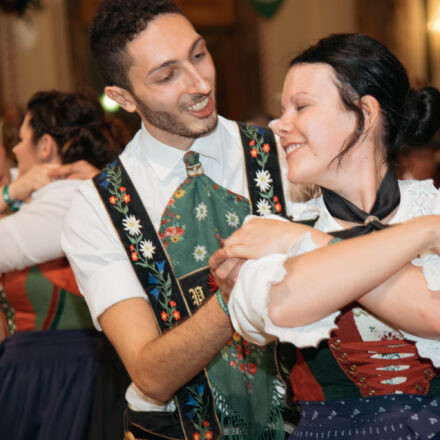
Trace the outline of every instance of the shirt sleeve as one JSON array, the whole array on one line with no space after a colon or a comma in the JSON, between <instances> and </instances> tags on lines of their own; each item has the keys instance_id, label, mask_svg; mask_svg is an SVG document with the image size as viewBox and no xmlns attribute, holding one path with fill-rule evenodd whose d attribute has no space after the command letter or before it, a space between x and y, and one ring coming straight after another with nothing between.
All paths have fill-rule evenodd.
<instances>
[{"instance_id":1,"label":"shirt sleeve","mask_svg":"<svg viewBox=\"0 0 440 440\"><path fill-rule=\"evenodd\" d=\"M243 265L229 299L228 306L233 326L240 335L251 342L261 346L277 338L284 342L290 342L299 347L317 346L324 339L328 339L332 330L336 328L335 320L340 312L336 312L318 321L305 326L291 327L278 327L268 318L268 302L271 285L281 282L286 273L284 266L287 258L317 249L316 244L312 241L310 233L306 233L295 243L291 246L287 254L273 254L257 260L250 260Z\"/></svg>"},{"instance_id":2,"label":"shirt sleeve","mask_svg":"<svg viewBox=\"0 0 440 440\"><path fill-rule=\"evenodd\" d=\"M421 267L427 283L428 289L434 291L440 291L440 256L437 254L430 254L420 258L416 258L411 262L416 266ZM440 189L437 193L433 203L432 214L440 215Z\"/></svg>"},{"instance_id":3,"label":"shirt sleeve","mask_svg":"<svg viewBox=\"0 0 440 440\"><path fill-rule=\"evenodd\" d=\"M55 182L36 192L30 202L23 205L19 211L0 220L0 273L5 273L14 270L18 270L64 256L60 240L64 219L70 203L71 195L76 186L72 181L67 183Z\"/></svg>"},{"instance_id":4,"label":"shirt sleeve","mask_svg":"<svg viewBox=\"0 0 440 440\"><path fill-rule=\"evenodd\" d=\"M62 246L68 258L78 283L81 292L85 298L91 314L94 324L98 330L102 330L98 321L99 316L111 306L126 299L138 297L147 298L126 255L105 209L92 183L87 181L74 197L65 221L62 236Z\"/></svg>"}]
</instances>

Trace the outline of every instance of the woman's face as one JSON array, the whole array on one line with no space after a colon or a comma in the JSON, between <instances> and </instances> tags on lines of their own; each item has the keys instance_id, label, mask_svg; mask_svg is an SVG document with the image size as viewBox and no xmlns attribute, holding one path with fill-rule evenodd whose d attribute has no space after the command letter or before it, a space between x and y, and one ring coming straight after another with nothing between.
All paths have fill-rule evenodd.
<instances>
[{"instance_id":1,"label":"woman's face","mask_svg":"<svg viewBox=\"0 0 440 440\"><path fill-rule=\"evenodd\" d=\"M281 144L286 153L288 165L288 177L291 182L298 183L311 183L332 188L338 171L338 160L333 160L343 149L347 140L355 129L356 121L354 113L345 109L336 86L336 81L333 69L325 64L316 63L308 64L296 64L290 69L285 79L282 96L282 105L283 113L281 117L274 125L274 130L280 137Z\"/></svg>"},{"instance_id":2,"label":"woman's face","mask_svg":"<svg viewBox=\"0 0 440 440\"><path fill-rule=\"evenodd\" d=\"M37 144L33 141L33 131L29 124L30 116L28 112L20 128L19 137L19 142L14 146L13 151L16 157L18 166L19 175L22 175L28 171L35 165L41 163L38 154L38 141Z\"/></svg>"}]
</instances>

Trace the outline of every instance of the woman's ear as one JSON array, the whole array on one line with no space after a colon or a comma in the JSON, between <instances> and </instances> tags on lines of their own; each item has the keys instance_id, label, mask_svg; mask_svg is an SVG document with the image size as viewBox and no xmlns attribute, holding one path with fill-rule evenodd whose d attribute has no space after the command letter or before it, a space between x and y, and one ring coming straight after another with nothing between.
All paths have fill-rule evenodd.
<instances>
[{"instance_id":1,"label":"woman's ear","mask_svg":"<svg viewBox=\"0 0 440 440\"><path fill-rule=\"evenodd\" d=\"M41 163L60 163L61 161L59 153L57 144L52 136L46 133L38 140L37 145L37 156Z\"/></svg>"},{"instance_id":2,"label":"woman's ear","mask_svg":"<svg viewBox=\"0 0 440 440\"><path fill-rule=\"evenodd\" d=\"M361 109L363 113L365 122L364 127L364 132L368 132L376 127L379 121L380 117L380 105L376 98L370 95L364 95L361 99L360 104L361 102Z\"/></svg>"}]
</instances>

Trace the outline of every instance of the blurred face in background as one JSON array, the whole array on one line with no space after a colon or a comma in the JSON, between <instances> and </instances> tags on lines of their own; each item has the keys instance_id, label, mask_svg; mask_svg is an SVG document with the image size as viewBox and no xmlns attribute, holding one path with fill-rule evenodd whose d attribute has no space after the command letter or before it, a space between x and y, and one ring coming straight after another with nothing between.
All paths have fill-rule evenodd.
<instances>
[{"instance_id":1,"label":"blurred face in background","mask_svg":"<svg viewBox=\"0 0 440 440\"><path fill-rule=\"evenodd\" d=\"M38 152L38 147L41 139L35 143L33 139L33 131L29 124L31 116L27 113L19 131L19 142L13 147L13 152L16 157L18 167L19 175L22 175L31 169L35 165L41 163Z\"/></svg>"}]
</instances>

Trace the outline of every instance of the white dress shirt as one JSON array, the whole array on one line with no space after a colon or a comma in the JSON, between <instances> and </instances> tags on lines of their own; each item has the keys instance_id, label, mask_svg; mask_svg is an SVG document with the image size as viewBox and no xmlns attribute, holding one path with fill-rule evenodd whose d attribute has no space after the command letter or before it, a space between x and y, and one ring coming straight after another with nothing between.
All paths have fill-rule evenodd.
<instances>
[{"instance_id":1,"label":"white dress shirt","mask_svg":"<svg viewBox=\"0 0 440 440\"><path fill-rule=\"evenodd\" d=\"M328 339L332 330L336 328L335 319L340 314L338 310L321 320L305 326L291 327L280 327L273 324L268 316L268 297L271 286L281 281L285 275L284 263L288 257L301 254L317 248L308 233L292 244L286 254L276 254L267 256L258 260L250 260L243 265L231 294L228 305L232 322L239 334L252 342L263 345L278 337L282 341L292 343L299 347L316 346L324 339ZM398 181L401 193L401 202L390 224L396 224L422 215L440 214L440 191L436 190L431 181L407 181ZM359 308L354 308L354 317L357 328L363 340L379 340L385 335L393 334L415 341L420 356L431 359L435 366L440 366L440 341L421 338L393 328L368 313L357 313ZM325 232L341 230L341 225L330 215L321 196L308 202L294 204L291 215L297 220L304 220L320 216L314 227ZM422 267L429 289L440 293L440 258L437 254L413 260L413 264Z\"/></svg>"},{"instance_id":2,"label":"white dress shirt","mask_svg":"<svg viewBox=\"0 0 440 440\"><path fill-rule=\"evenodd\" d=\"M104 206L96 190L91 182L85 182L74 197L65 224L62 240L62 245L74 271L80 289L86 300L96 327L100 329L98 318L107 308L125 299L139 297L147 300L146 295L118 238ZM182 159L185 151L171 147L160 142L148 133L143 125L131 142L127 146L120 158L134 184L155 228L159 230L160 220L166 205L175 190L186 177L186 169ZM214 132L206 136L196 139L190 150L200 153L200 160L206 175L220 185L244 197L249 197L242 146L237 124L219 116L218 125ZM154 405L132 385L127 392L126 397L133 410L164 410L163 406ZM283 153L280 153L284 172L286 167ZM173 409L173 402L164 409Z\"/></svg>"},{"instance_id":3,"label":"white dress shirt","mask_svg":"<svg viewBox=\"0 0 440 440\"><path fill-rule=\"evenodd\" d=\"M18 270L65 256L61 246L61 233L65 216L69 207L72 195L82 181L76 180L60 180L51 183L33 193L29 202L22 205L19 211L3 218L0 221L0 274L14 270Z\"/></svg>"}]
</instances>

